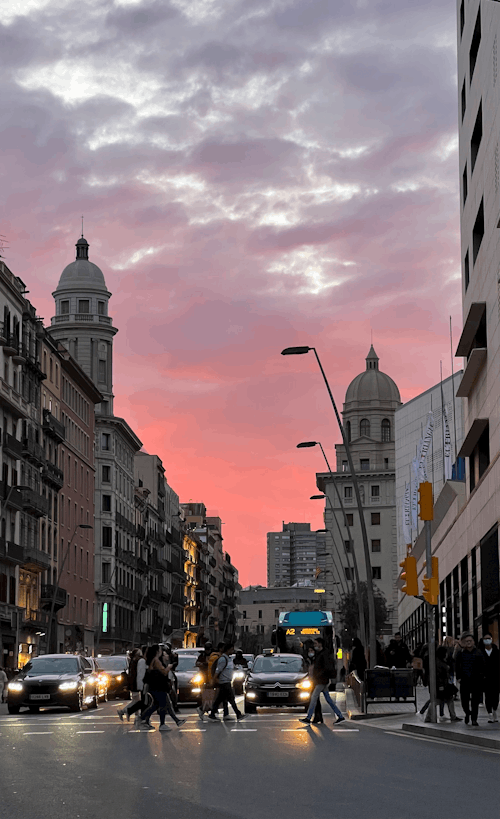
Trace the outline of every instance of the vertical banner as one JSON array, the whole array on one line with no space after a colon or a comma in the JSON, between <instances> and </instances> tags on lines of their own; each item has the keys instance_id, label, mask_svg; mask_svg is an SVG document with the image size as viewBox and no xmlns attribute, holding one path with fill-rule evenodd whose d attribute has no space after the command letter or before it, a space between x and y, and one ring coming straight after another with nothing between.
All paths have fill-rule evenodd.
<instances>
[{"instance_id":1,"label":"vertical banner","mask_svg":"<svg viewBox=\"0 0 500 819\"><path fill-rule=\"evenodd\" d=\"M405 491L403 503L403 534L406 546L412 544L411 531L411 499L410 495L411 491L411 483L405 483Z\"/></svg>"},{"instance_id":2,"label":"vertical banner","mask_svg":"<svg viewBox=\"0 0 500 819\"><path fill-rule=\"evenodd\" d=\"M445 480L451 480L452 474L451 449L451 438L447 414L446 407L444 403L443 406L444 439L444 470Z\"/></svg>"}]
</instances>

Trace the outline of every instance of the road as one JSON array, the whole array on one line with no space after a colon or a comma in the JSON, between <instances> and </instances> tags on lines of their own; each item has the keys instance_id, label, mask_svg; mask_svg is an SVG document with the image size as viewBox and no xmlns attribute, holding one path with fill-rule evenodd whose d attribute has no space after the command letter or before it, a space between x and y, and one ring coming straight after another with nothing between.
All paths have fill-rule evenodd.
<instances>
[{"instance_id":1,"label":"road","mask_svg":"<svg viewBox=\"0 0 500 819\"><path fill-rule=\"evenodd\" d=\"M401 735L348 721L334 728L329 713L323 726L307 727L298 722L299 712L282 709L265 709L241 722L201 723L193 708L183 708L187 723L166 733L137 731L116 716L117 703L109 702L97 710L75 715L61 709L46 709L35 715L22 713L18 716L0 715L0 819L157 819L312 819L472 819L498 819L499 784L499 753Z\"/></svg>"}]
</instances>

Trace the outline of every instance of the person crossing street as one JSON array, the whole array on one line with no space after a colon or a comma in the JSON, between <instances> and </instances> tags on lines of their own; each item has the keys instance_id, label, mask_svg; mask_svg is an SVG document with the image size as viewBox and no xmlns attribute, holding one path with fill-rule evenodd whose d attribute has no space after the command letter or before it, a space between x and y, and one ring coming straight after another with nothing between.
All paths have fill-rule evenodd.
<instances>
[{"instance_id":1,"label":"person crossing street","mask_svg":"<svg viewBox=\"0 0 500 819\"><path fill-rule=\"evenodd\" d=\"M220 703L227 708L227 704L230 704L238 720L244 719L246 715L239 710L235 700L234 691L232 685L232 680L234 669L233 659L230 655L234 652L234 643L229 642L224 645L223 652L217 662L215 670L214 683L218 688L218 692L211 711L208 715L208 719L213 722L217 720L216 713Z\"/></svg>"},{"instance_id":2,"label":"person crossing street","mask_svg":"<svg viewBox=\"0 0 500 819\"><path fill-rule=\"evenodd\" d=\"M319 637L314 641L314 645L316 654L312 670L312 679L315 685L306 718L299 720L306 724L311 724L311 720L321 693L337 718L335 725L346 720L332 699L329 692L329 684L331 679L336 677L336 670L333 664L331 653L325 648L323 638Z\"/></svg>"}]
</instances>

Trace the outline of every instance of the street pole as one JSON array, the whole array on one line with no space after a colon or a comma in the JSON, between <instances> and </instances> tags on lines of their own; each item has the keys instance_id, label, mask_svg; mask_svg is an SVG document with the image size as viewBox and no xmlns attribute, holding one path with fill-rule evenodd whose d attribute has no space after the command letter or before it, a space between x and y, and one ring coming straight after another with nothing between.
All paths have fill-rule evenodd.
<instances>
[{"instance_id":1,"label":"street pole","mask_svg":"<svg viewBox=\"0 0 500 819\"><path fill-rule=\"evenodd\" d=\"M65 563L75 536L78 529L92 529L93 527L88 524L77 524L74 529L72 536L69 542L62 559L53 592L49 617L46 646L47 646L47 654L50 654L50 644L52 633L52 624L54 616L55 605L56 597Z\"/></svg>"},{"instance_id":2,"label":"street pole","mask_svg":"<svg viewBox=\"0 0 500 819\"><path fill-rule=\"evenodd\" d=\"M436 695L437 691L436 684L436 648L435 625L435 617L434 606L427 602L427 616L428 636L429 658L429 696L430 700L429 711L432 724L437 722L436 701ZM432 574L432 569L431 520L425 520L424 522L426 549L426 562L427 572L429 576Z\"/></svg>"},{"instance_id":3,"label":"street pole","mask_svg":"<svg viewBox=\"0 0 500 819\"><path fill-rule=\"evenodd\" d=\"M114 566L108 582L108 587L106 591L102 605L102 609L99 611L99 601L97 601L99 622L98 635L95 650L95 654L99 655L100 642L102 638L103 630L102 632L103 622L104 606L106 605L108 598L111 585L116 572L117 567L116 556L115 558L115 564Z\"/></svg>"},{"instance_id":4,"label":"street pole","mask_svg":"<svg viewBox=\"0 0 500 819\"><path fill-rule=\"evenodd\" d=\"M328 392L335 414L348 460L349 469L354 488L359 514L365 561L368 607L369 648L370 648L369 661L370 667L374 667L377 661L375 604L373 587L372 570L366 525L360 491L348 439L338 412L330 386L315 347L290 347L282 351L282 355L304 354L312 350L314 353Z\"/></svg>"}]
</instances>

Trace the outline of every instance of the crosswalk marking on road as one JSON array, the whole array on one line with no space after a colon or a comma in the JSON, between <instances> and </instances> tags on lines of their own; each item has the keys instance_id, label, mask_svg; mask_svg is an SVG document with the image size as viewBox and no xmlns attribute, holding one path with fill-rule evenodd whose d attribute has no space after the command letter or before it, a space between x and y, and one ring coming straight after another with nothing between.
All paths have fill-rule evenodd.
<instances>
[{"instance_id":1,"label":"crosswalk marking on road","mask_svg":"<svg viewBox=\"0 0 500 819\"><path fill-rule=\"evenodd\" d=\"M24 732L23 734L24 736L29 735L45 735L51 734L55 733L51 731L50 732L42 731L34 731L32 732Z\"/></svg>"},{"instance_id":2,"label":"crosswalk marking on road","mask_svg":"<svg viewBox=\"0 0 500 819\"><path fill-rule=\"evenodd\" d=\"M78 731L75 733L80 734L95 734L104 733L104 731L98 730L88 730L83 731Z\"/></svg>"},{"instance_id":3,"label":"crosswalk marking on road","mask_svg":"<svg viewBox=\"0 0 500 819\"><path fill-rule=\"evenodd\" d=\"M232 731L230 732L256 732L257 730L258 729L240 728L235 728L230 730Z\"/></svg>"},{"instance_id":4,"label":"crosswalk marking on road","mask_svg":"<svg viewBox=\"0 0 500 819\"><path fill-rule=\"evenodd\" d=\"M201 729L197 728L195 729L179 729L179 732L197 732L195 733L202 732L206 732L206 729Z\"/></svg>"}]
</instances>

